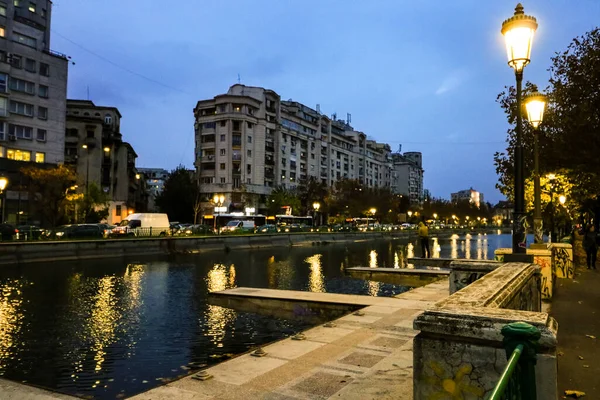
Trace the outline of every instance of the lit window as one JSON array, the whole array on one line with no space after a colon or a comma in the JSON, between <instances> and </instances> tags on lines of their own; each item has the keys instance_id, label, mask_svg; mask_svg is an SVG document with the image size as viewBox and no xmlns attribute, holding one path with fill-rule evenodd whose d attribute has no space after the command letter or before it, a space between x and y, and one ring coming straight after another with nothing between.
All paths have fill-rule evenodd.
<instances>
[{"instance_id":1,"label":"lit window","mask_svg":"<svg viewBox=\"0 0 600 400\"><path fill-rule=\"evenodd\" d=\"M0 146L0 156L1 158L5 157L5 148L2 146Z\"/></svg>"},{"instance_id":2,"label":"lit window","mask_svg":"<svg viewBox=\"0 0 600 400\"><path fill-rule=\"evenodd\" d=\"M15 7L19 7L20 5L20 0L13 0L13 3Z\"/></svg>"},{"instance_id":3,"label":"lit window","mask_svg":"<svg viewBox=\"0 0 600 400\"><path fill-rule=\"evenodd\" d=\"M45 153L41 152L36 152L35 158L35 162L38 163L44 163L45 161Z\"/></svg>"},{"instance_id":4,"label":"lit window","mask_svg":"<svg viewBox=\"0 0 600 400\"><path fill-rule=\"evenodd\" d=\"M36 11L36 4L32 2L29 3L29 8L28 8L30 12L35 13Z\"/></svg>"},{"instance_id":5,"label":"lit window","mask_svg":"<svg viewBox=\"0 0 600 400\"><path fill-rule=\"evenodd\" d=\"M18 161L27 161L27 162L31 161L31 152L29 151L18 150L12 149L8 149L7 152L7 156L6 158Z\"/></svg>"},{"instance_id":6,"label":"lit window","mask_svg":"<svg viewBox=\"0 0 600 400\"><path fill-rule=\"evenodd\" d=\"M5 37L5 29L4 27L0 27L0 37Z\"/></svg>"},{"instance_id":7,"label":"lit window","mask_svg":"<svg viewBox=\"0 0 600 400\"><path fill-rule=\"evenodd\" d=\"M7 10L5 5L0 5L0 16L6 16L6 12Z\"/></svg>"}]
</instances>

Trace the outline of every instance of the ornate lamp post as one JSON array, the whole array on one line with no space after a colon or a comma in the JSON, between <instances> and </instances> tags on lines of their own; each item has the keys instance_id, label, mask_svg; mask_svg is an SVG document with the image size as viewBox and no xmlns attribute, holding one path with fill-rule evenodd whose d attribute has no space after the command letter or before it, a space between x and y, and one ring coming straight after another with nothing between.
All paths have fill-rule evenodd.
<instances>
[{"instance_id":1,"label":"ornate lamp post","mask_svg":"<svg viewBox=\"0 0 600 400\"><path fill-rule=\"evenodd\" d=\"M314 202L313 205L315 221L313 221L317 223L317 226L320 225L316 219L318 212L320 208L320 203L316 202Z\"/></svg>"},{"instance_id":2,"label":"ornate lamp post","mask_svg":"<svg viewBox=\"0 0 600 400\"><path fill-rule=\"evenodd\" d=\"M514 205L512 250L514 255L526 253L526 236L523 218L525 213L522 135L521 98L523 74L523 69L530 61L530 57L533 37L538 25L534 17L525 15L523 7L520 3L516 6L514 15L503 22L501 32L505 39L508 61L508 65L514 69L516 78L517 134L514 155Z\"/></svg>"},{"instance_id":3,"label":"ornate lamp post","mask_svg":"<svg viewBox=\"0 0 600 400\"><path fill-rule=\"evenodd\" d=\"M540 183L539 160L539 127L543 120L544 112L547 100L546 96L536 91L527 96L525 103L528 119L534 130L534 244L543 246L543 220L541 214L541 192Z\"/></svg>"},{"instance_id":4,"label":"ornate lamp post","mask_svg":"<svg viewBox=\"0 0 600 400\"><path fill-rule=\"evenodd\" d=\"M2 197L2 204L0 218L0 223L4 223L5 213L5 207L6 197L5 192L4 192L9 182L7 178L1 175L0 180L0 194Z\"/></svg>"},{"instance_id":5,"label":"ornate lamp post","mask_svg":"<svg viewBox=\"0 0 600 400\"><path fill-rule=\"evenodd\" d=\"M220 214L225 200L225 196L221 194L222 195L215 194L213 201L215 205L215 210L216 214L214 217L214 229L216 232L217 228L217 218Z\"/></svg>"},{"instance_id":6,"label":"ornate lamp post","mask_svg":"<svg viewBox=\"0 0 600 400\"><path fill-rule=\"evenodd\" d=\"M375 225L375 222L374 218L377 211L376 208L371 208L369 211L373 217L373 225ZM367 226L369 225L367 222Z\"/></svg>"}]
</instances>

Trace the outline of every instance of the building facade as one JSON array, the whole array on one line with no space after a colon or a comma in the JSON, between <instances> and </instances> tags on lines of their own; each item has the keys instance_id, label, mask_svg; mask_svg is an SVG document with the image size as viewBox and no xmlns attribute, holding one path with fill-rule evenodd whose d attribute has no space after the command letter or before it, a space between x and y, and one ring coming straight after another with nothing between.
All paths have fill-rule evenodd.
<instances>
[{"instance_id":1,"label":"building facade","mask_svg":"<svg viewBox=\"0 0 600 400\"><path fill-rule=\"evenodd\" d=\"M424 171L422 165L422 154L419 152L406 152L402 154L399 152L392 154L393 165L392 178L392 191L397 194L408 196L411 204L419 205L423 203L424 198L423 181Z\"/></svg>"},{"instance_id":2,"label":"building facade","mask_svg":"<svg viewBox=\"0 0 600 400\"><path fill-rule=\"evenodd\" d=\"M451 201L453 202L468 201L473 204L474 204L479 208L483 202L484 204L484 198L483 194L477 191L472 188L466 190L462 190L455 193L451 193Z\"/></svg>"},{"instance_id":3,"label":"building facade","mask_svg":"<svg viewBox=\"0 0 600 400\"><path fill-rule=\"evenodd\" d=\"M52 4L51 0L39 0L35 2L16 0L7 2L0 2L0 174L6 175L9 180L6 195L5 220L15 224L24 223L29 220L37 222L36 217L30 214L27 196L26 184L19 170L28 163L35 165L55 165L64 162L64 148L66 96L69 57L50 50Z\"/></svg>"},{"instance_id":4,"label":"building facade","mask_svg":"<svg viewBox=\"0 0 600 400\"><path fill-rule=\"evenodd\" d=\"M194 109L195 123L195 164L204 201L203 213L212 213L211 200L214 194L222 194L226 197L225 205L229 212L242 211L249 207L261 212L266 209L264 201L273 188L280 185L290 189L295 188L302 180L313 177L330 186L343 179L356 179L366 186L392 189L394 165L390 146L368 139L366 134L355 130L350 124L350 115L343 121L334 114L330 117L321 113L318 105L316 110L294 101L282 101L278 93L267 89L236 84L226 93L207 100L200 100Z\"/></svg>"},{"instance_id":5,"label":"building facade","mask_svg":"<svg viewBox=\"0 0 600 400\"><path fill-rule=\"evenodd\" d=\"M142 175L145 181L146 187L146 191L148 198L148 211L155 212L159 211L155 203L156 196L162 192L165 183L170 173L166 170L161 168L138 168L138 172Z\"/></svg>"},{"instance_id":6,"label":"building facade","mask_svg":"<svg viewBox=\"0 0 600 400\"><path fill-rule=\"evenodd\" d=\"M116 107L96 106L91 100L69 100L67 102L65 142L64 147L64 160L66 165L71 165L76 169L78 177L78 191L84 193L93 183L111 198L109 210L108 223L117 224L129 214L141 208L144 209L145 186L135 165L137 155L130 144L123 141L120 129L121 115Z\"/></svg>"}]
</instances>

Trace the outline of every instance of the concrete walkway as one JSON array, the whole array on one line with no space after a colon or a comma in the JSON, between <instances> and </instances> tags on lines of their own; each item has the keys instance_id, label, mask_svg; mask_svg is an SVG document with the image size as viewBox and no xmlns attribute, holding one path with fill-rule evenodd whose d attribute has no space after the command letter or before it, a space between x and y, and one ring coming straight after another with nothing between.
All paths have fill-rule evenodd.
<instances>
[{"instance_id":1,"label":"concrete walkway","mask_svg":"<svg viewBox=\"0 0 600 400\"><path fill-rule=\"evenodd\" d=\"M564 390L578 390L586 393L586 399L600 399L600 270L588 270L577 266L575 280L563 279L559 280L559 287L553 299L550 313L558 322L559 327L558 332L558 384L559 394L564 395Z\"/></svg>"},{"instance_id":2,"label":"concrete walkway","mask_svg":"<svg viewBox=\"0 0 600 400\"><path fill-rule=\"evenodd\" d=\"M73 397L57 393L10 381L2 379L0 379L0 400L61 400L74 399Z\"/></svg>"},{"instance_id":3,"label":"concrete walkway","mask_svg":"<svg viewBox=\"0 0 600 400\"><path fill-rule=\"evenodd\" d=\"M381 304L371 305L361 310L365 315L350 314L335 321L335 327L318 326L305 332L306 340L297 341L288 338L265 347L267 355L261 358L245 354L206 370L213 378L202 382L190 376L133 397L137 400L184 399L189 400L222 399L264 399L275 400L344 398L342 399L412 399L412 367L413 361L412 340L416 333L412 328L414 318L426 308L448 296L448 280L443 280L397 296L395 300L388 299Z\"/></svg>"}]
</instances>

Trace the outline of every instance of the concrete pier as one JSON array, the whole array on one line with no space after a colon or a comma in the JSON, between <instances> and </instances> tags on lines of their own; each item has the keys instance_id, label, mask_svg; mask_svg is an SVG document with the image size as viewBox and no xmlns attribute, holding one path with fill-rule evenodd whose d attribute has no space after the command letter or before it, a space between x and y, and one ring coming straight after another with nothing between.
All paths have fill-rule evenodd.
<instances>
[{"instance_id":1,"label":"concrete pier","mask_svg":"<svg viewBox=\"0 0 600 400\"><path fill-rule=\"evenodd\" d=\"M289 338L264 347L265 357L255 357L248 353L205 370L210 379L202 381L189 376L133 397L137 400L188 399L324 399L332 398L355 399L412 399L413 385L412 369L413 361L413 319L436 302L448 296L448 282L444 280L399 295L394 298L372 298L375 304L362 308L360 315L350 314L334 321L334 327L318 326L304 332L305 340L293 340Z\"/></svg>"},{"instance_id":2,"label":"concrete pier","mask_svg":"<svg viewBox=\"0 0 600 400\"><path fill-rule=\"evenodd\" d=\"M398 285L412 287L421 287L441 279L447 279L450 273L450 270L443 270L439 269L435 270L421 269L397 268L379 268L357 267L344 269L349 276L358 279L369 280Z\"/></svg>"},{"instance_id":3,"label":"concrete pier","mask_svg":"<svg viewBox=\"0 0 600 400\"><path fill-rule=\"evenodd\" d=\"M4 379L0 379L0 399L5 400L62 400L75 399L75 397L57 393L27 385L10 381Z\"/></svg>"}]
</instances>

